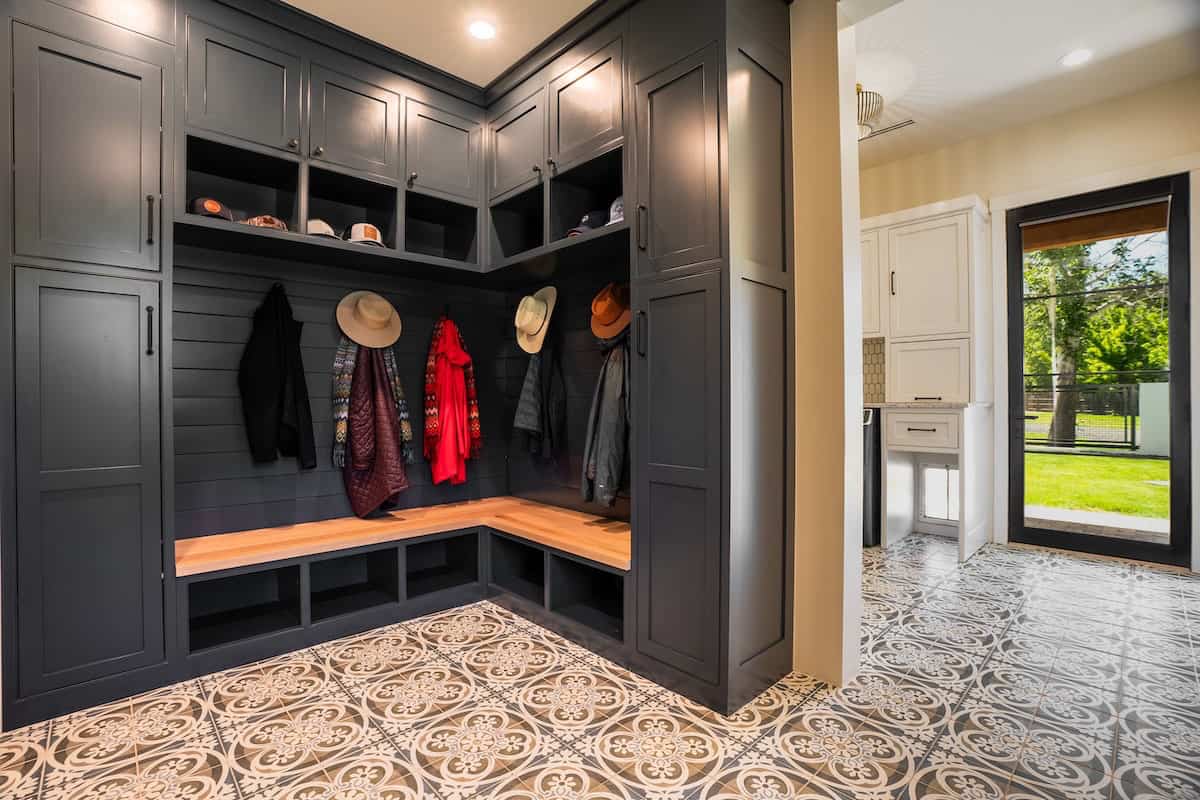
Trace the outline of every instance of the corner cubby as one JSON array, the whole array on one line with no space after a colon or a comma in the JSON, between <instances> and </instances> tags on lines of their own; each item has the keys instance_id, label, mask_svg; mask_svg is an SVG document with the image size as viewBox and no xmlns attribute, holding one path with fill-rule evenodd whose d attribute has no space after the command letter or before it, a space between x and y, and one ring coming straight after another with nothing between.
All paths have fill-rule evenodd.
<instances>
[{"instance_id":1,"label":"corner cubby","mask_svg":"<svg viewBox=\"0 0 1200 800\"><path fill-rule=\"evenodd\" d=\"M519 542L500 535L492 535L490 556L491 568L491 584L508 592L540 605L544 603L545 575L545 554L543 550Z\"/></svg>"},{"instance_id":2,"label":"corner cubby","mask_svg":"<svg viewBox=\"0 0 1200 800\"><path fill-rule=\"evenodd\" d=\"M554 176L550 184L550 242L565 238L570 230L579 225L582 217L590 212L597 211L602 213L602 218L606 221L612 202L623 195L623 172L622 149L617 148Z\"/></svg>"},{"instance_id":3,"label":"corner cubby","mask_svg":"<svg viewBox=\"0 0 1200 800\"><path fill-rule=\"evenodd\" d=\"M415 192L407 191L405 199L404 251L469 263L476 263L478 259L478 212L477 208Z\"/></svg>"},{"instance_id":4,"label":"corner cubby","mask_svg":"<svg viewBox=\"0 0 1200 800\"><path fill-rule=\"evenodd\" d=\"M366 221L376 226L384 236L384 245L389 248L396 247L398 190L393 186L310 165L308 181L308 219L321 219L328 223L337 235L342 236L349 225ZM307 219L300 232L307 233ZM364 243L362 247L374 247Z\"/></svg>"},{"instance_id":5,"label":"corner cubby","mask_svg":"<svg viewBox=\"0 0 1200 800\"><path fill-rule=\"evenodd\" d=\"M282 220L292 232L298 229L298 190L299 166L297 162L215 142L195 136L188 136L186 144L186 202L189 212L192 200L201 197L212 197L234 211L234 221L239 222L251 217L267 214Z\"/></svg>"},{"instance_id":6,"label":"corner cubby","mask_svg":"<svg viewBox=\"0 0 1200 800\"><path fill-rule=\"evenodd\" d=\"M472 533L412 543L406 546L406 598L410 599L450 588L476 583L479 579L479 537L477 533Z\"/></svg>"},{"instance_id":7,"label":"corner cubby","mask_svg":"<svg viewBox=\"0 0 1200 800\"><path fill-rule=\"evenodd\" d=\"M624 576L552 554L550 558L550 610L619 641L623 640L624 624Z\"/></svg>"},{"instance_id":8,"label":"corner cubby","mask_svg":"<svg viewBox=\"0 0 1200 800\"><path fill-rule=\"evenodd\" d=\"M399 585L398 551L395 547L313 561L309 566L311 620L316 622L367 609L400 602Z\"/></svg>"},{"instance_id":9,"label":"corner cubby","mask_svg":"<svg viewBox=\"0 0 1200 800\"><path fill-rule=\"evenodd\" d=\"M193 582L188 585L189 652L193 653L301 626L300 566L292 565L283 567Z\"/></svg>"},{"instance_id":10,"label":"corner cubby","mask_svg":"<svg viewBox=\"0 0 1200 800\"><path fill-rule=\"evenodd\" d=\"M496 260L506 259L544 245L544 187L540 184L490 207L490 223L494 242L497 246Z\"/></svg>"}]
</instances>

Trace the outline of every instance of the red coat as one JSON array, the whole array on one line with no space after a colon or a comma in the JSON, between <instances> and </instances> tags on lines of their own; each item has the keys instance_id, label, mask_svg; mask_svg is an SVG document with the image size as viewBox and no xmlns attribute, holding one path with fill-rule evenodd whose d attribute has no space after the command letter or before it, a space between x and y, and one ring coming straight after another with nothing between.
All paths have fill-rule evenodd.
<instances>
[{"instance_id":1,"label":"red coat","mask_svg":"<svg viewBox=\"0 0 1200 800\"><path fill-rule=\"evenodd\" d=\"M426 386L426 424L424 451L431 464L433 484L449 480L452 485L466 482L466 460L479 454L480 445L478 409L475 393L472 360L464 347L456 325L447 318L442 318L436 326L427 363Z\"/></svg>"}]
</instances>

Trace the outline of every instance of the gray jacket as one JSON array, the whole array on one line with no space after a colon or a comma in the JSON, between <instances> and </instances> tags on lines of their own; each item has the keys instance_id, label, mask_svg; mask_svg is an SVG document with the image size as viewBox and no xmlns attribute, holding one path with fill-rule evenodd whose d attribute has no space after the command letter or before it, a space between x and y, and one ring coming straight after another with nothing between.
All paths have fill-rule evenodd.
<instances>
[{"instance_id":1,"label":"gray jacket","mask_svg":"<svg viewBox=\"0 0 1200 800\"><path fill-rule=\"evenodd\" d=\"M581 492L583 499L610 506L615 504L623 473L628 444L630 399L629 358L627 331L612 339L601 341L601 346L607 349L593 397L584 447Z\"/></svg>"}]
</instances>

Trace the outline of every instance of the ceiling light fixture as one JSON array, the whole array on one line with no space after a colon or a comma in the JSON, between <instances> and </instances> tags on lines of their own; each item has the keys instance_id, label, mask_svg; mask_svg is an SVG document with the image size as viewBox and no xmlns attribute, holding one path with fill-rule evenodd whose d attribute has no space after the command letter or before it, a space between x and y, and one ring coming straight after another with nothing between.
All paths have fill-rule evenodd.
<instances>
[{"instance_id":1,"label":"ceiling light fixture","mask_svg":"<svg viewBox=\"0 0 1200 800\"><path fill-rule=\"evenodd\" d=\"M482 40L489 40L495 38L496 34L496 28L492 23L482 20L477 20L469 24L468 31L474 38Z\"/></svg>"},{"instance_id":2,"label":"ceiling light fixture","mask_svg":"<svg viewBox=\"0 0 1200 800\"><path fill-rule=\"evenodd\" d=\"M1060 65L1067 68L1072 68L1080 66L1090 61L1093 56L1093 51L1085 48L1079 48L1068 53L1058 60Z\"/></svg>"},{"instance_id":3,"label":"ceiling light fixture","mask_svg":"<svg viewBox=\"0 0 1200 800\"><path fill-rule=\"evenodd\" d=\"M874 128L883 110L883 96L876 92L864 90L861 83L857 83L856 88L858 139L861 140L867 138L874 132Z\"/></svg>"}]
</instances>

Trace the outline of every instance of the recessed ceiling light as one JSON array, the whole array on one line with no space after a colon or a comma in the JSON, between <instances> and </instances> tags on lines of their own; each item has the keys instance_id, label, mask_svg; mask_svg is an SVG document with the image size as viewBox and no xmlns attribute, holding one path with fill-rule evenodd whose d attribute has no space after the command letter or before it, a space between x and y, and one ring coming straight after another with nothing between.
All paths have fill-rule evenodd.
<instances>
[{"instance_id":1,"label":"recessed ceiling light","mask_svg":"<svg viewBox=\"0 0 1200 800\"><path fill-rule=\"evenodd\" d=\"M1093 55L1093 50L1082 48L1071 51L1058 60L1063 67L1071 68L1080 66L1090 61Z\"/></svg>"},{"instance_id":2,"label":"recessed ceiling light","mask_svg":"<svg viewBox=\"0 0 1200 800\"><path fill-rule=\"evenodd\" d=\"M482 40L489 40L495 38L496 34L496 28L492 23L482 20L478 20L471 23L468 28L469 33L475 38Z\"/></svg>"}]
</instances>

